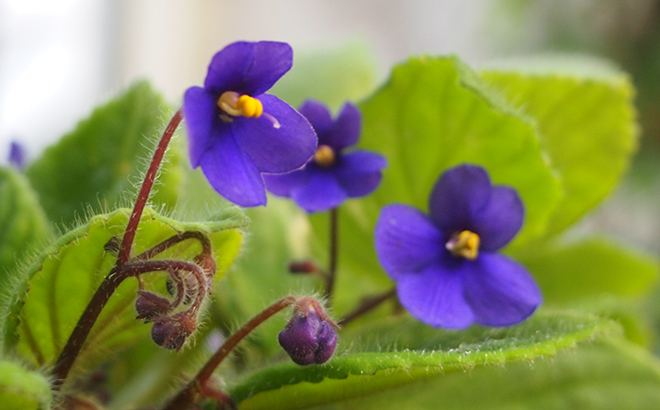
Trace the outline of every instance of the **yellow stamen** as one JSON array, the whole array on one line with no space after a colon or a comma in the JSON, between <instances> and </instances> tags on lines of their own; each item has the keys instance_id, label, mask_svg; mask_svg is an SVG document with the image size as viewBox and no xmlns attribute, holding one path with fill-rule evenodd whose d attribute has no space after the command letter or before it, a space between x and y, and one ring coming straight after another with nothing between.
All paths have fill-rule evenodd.
<instances>
[{"instance_id":1,"label":"yellow stamen","mask_svg":"<svg viewBox=\"0 0 660 410\"><path fill-rule=\"evenodd\" d=\"M238 93L231 91L227 91L221 95L217 102L218 107L223 111L231 116L236 117L242 116L250 118L259 118L263 112L263 104L257 99L247 95L239 95Z\"/></svg>"},{"instance_id":2,"label":"yellow stamen","mask_svg":"<svg viewBox=\"0 0 660 410\"><path fill-rule=\"evenodd\" d=\"M237 106L242 112L245 117L259 118L263 112L263 105L259 100L254 98L247 95L242 95L238 100Z\"/></svg>"},{"instance_id":3,"label":"yellow stamen","mask_svg":"<svg viewBox=\"0 0 660 410\"><path fill-rule=\"evenodd\" d=\"M446 244L446 249L456 256L460 256L470 260L473 260L477 258L480 244L480 238L476 233L466 230L454 235Z\"/></svg>"},{"instance_id":4,"label":"yellow stamen","mask_svg":"<svg viewBox=\"0 0 660 410\"><path fill-rule=\"evenodd\" d=\"M324 167L329 167L335 164L336 156L334 150L330 147L326 145L320 145L314 154L314 160L319 166Z\"/></svg>"}]
</instances>

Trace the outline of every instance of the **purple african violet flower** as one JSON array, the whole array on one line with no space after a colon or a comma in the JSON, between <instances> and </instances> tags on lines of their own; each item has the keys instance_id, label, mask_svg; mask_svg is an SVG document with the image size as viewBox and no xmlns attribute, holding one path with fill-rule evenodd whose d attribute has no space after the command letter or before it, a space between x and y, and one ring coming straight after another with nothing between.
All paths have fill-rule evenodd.
<instances>
[{"instance_id":1,"label":"purple african violet flower","mask_svg":"<svg viewBox=\"0 0 660 410\"><path fill-rule=\"evenodd\" d=\"M345 148L355 145L359 138L361 126L361 117L358 108L349 103L345 104L337 118L333 122L329 110L322 104L312 101L307 101L298 110L308 119L318 134L319 145L313 157L304 168L287 174L279 175L264 175L268 190L276 195L292 198L299 206L309 213L324 211L337 207L348 198L365 196L377 188L382 178L382 170L387 164L386 159L381 155L371 152L360 150L344 153Z\"/></svg>"},{"instance_id":2,"label":"purple african violet flower","mask_svg":"<svg viewBox=\"0 0 660 410\"><path fill-rule=\"evenodd\" d=\"M10 165L17 169L21 171L25 168L25 149L23 145L13 140L10 145L10 150L8 160Z\"/></svg>"},{"instance_id":3,"label":"purple african violet flower","mask_svg":"<svg viewBox=\"0 0 660 410\"><path fill-rule=\"evenodd\" d=\"M193 168L200 166L213 188L230 201L245 207L266 204L267 198L261 173L284 173L302 167L315 152L317 141L315 133L306 119L286 103L274 96L265 93L292 66L292 49L288 44L277 42L236 42L226 47L215 55L210 63L204 87L191 87L185 93L183 107L189 138L189 154Z\"/></svg>"},{"instance_id":4,"label":"purple african violet flower","mask_svg":"<svg viewBox=\"0 0 660 410\"><path fill-rule=\"evenodd\" d=\"M430 198L430 216L404 204L393 204L382 208L375 230L375 245L378 258L384 269L396 283L398 296L402 304L413 316L430 325L446 328L464 328L474 323L489 326L509 326L522 321L533 313L542 300L539 288L525 267L511 259L495 252L512 240L522 226L524 215L523 203L514 189L502 186L493 186L486 171L479 166L461 165L445 171L436 183Z\"/></svg>"}]
</instances>

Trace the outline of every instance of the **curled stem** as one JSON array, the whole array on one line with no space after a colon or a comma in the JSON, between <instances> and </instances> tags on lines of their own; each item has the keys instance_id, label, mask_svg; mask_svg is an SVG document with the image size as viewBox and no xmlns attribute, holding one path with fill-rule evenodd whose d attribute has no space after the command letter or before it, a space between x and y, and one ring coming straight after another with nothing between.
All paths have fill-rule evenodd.
<instances>
[{"instance_id":1,"label":"curled stem","mask_svg":"<svg viewBox=\"0 0 660 410\"><path fill-rule=\"evenodd\" d=\"M300 298L290 296L279 300L268 307L254 317L234 334L230 336L208 361L191 382L186 385L166 406L163 410L180 410L185 409L194 403L203 391L206 384L215 370L235 347L250 333L270 317L284 309L298 302Z\"/></svg>"}]
</instances>

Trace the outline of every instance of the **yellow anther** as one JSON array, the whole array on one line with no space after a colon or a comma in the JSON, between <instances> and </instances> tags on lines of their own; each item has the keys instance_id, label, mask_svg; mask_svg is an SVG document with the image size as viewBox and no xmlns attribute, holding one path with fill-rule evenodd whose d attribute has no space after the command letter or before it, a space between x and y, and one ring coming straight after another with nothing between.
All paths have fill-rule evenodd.
<instances>
[{"instance_id":1,"label":"yellow anther","mask_svg":"<svg viewBox=\"0 0 660 410\"><path fill-rule=\"evenodd\" d=\"M446 244L446 249L456 256L460 256L470 260L473 260L477 258L480 244L480 238L476 233L466 230L454 235Z\"/></svg>"},{"instance_id":2,"label":"yellow anther","mask_svg":"<svg viewBox=\"0 0 660 410\"><path fill-rule=\"evenodd\" d=\"M227 91L220 96L217 102L218 107L224 112L234 117L244 116L246 117L257 118L261 116L263 112L263 106L260 101L247 95L239 95L238 93L231 91Z\"/></svg>"},{"instance_id":3,"label":"yellow anther","mask_svg":"<svg viewBox=\"0 0 660 410\"><path fill-rule=\"evenodd\" d=\"M336 156L334 150L330 147L326 145L320 145L314 154L314 160L319 166L324 167L329 167L335 164Z\"/></svg>"},{"instance_id":4,"label":"yellow anther","mask_svg":"<svg viewBox=\"0 0 660 410\"><path fill-rule=\"evenodd\" d=\"M254 98L247 95L243 95L238 98L237 108L242 111L243 116L255 118L259 118L263 112L263 106L260 100Z\"/></svg>"}]
</instances>

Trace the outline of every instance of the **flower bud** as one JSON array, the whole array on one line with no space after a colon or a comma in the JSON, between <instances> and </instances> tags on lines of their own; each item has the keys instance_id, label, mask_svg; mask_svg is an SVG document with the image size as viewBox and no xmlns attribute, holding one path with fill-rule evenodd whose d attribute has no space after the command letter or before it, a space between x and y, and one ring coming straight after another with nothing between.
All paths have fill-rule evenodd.
<instances>
[{"instance_id":1,"label":"flower bud","mask_svg":"<svg viewBox=\"0 0 660 410\"><path fill-rule=\"evenodd\" d=\"M154 324L151 333L152 339L155 343L168 349L179 351L183 347L188 337L196 330L196 318L187 311L176 314L171 317L163 317L154 319Z\"/></svg>"},{"instance_id":2,"label":"flower bud","mask_svg":"<svg viewBox=\"0 0 660 410\"><path fill-rule=\"evenodd\" d=\"M334 352L337 342L336 325L329 320L318 303L312 299L314 303L307 303L307 306L297 306L293 317L287 325L284 331L280 332L278 339L280 344L296 364L303 365L308 365L314 363L321 364L329 360Z\"/></svg>"},{"instance_id":3,"label":"flower bud","mask_svg":"<svg viewBox=\"0 0 660 410\"><path fill-rule=\"evenodd\" d=\"M170 301L167 299L154 293L138 290L138 297L135 303L137 314L136 319L145 319L147 322L159 317L166 315L171 310Z\"/></svg>"}]
</instances>

